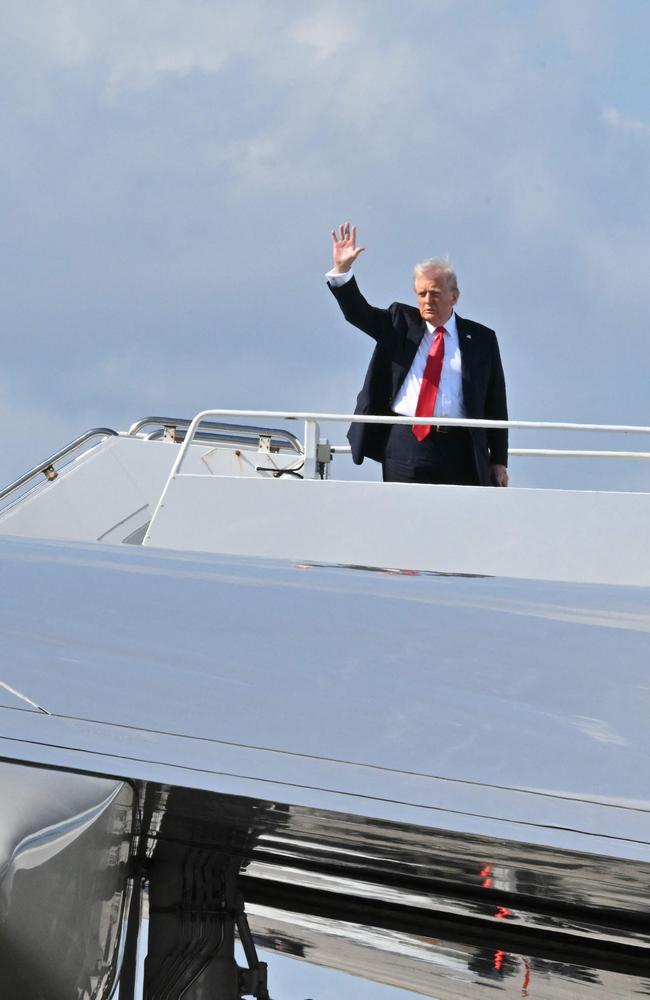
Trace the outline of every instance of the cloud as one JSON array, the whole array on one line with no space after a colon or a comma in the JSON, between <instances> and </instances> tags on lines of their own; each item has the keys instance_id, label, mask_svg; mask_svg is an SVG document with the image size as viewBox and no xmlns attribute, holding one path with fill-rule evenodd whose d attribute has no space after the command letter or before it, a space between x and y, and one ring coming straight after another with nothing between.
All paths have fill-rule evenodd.
<instances>
[{"instance_id":1,"label":"cloud","mask_svg":"<svg viewBox=\"0 0 650 1000\"><path fill-rule=\"evenodd\" d=\"M355 12L351 10L341 13L329 6L328 10L315 12L297 21L290 29L290 36L300 45L305 46L314 52L319 60L326 60L346 49L358 36L357 18Z\"/></svg>"},{"instance_id":2,"label":"cloud","mask_svg":"<svg viewBox=\"0 0 650 1000\"><path fill-rule=\"evenodd\" d=\"M614 107L606 107L602 113L602 120L606 126L611 129L627 135L642 139L650 139L650 124L624 114Z\"/></svg>"},{"instance_id":3,"label":"cloud","mask_svg":"<svg viewBox=\"0 0 650 1000\"><path fill-rule=\"evenodd\" d=\"M410 296L410 264L423 256L448 251L462 274L464 310L500 330L517 417L546 414L551 383L557 413L630 422L643 415L648 344L643 332L648 303L643 273L650 209L647 181L647 124L624 112L643 91L643 66L627 57L627 40L612 31L612 7L597 0L542 0L534 6L457 0L418 0L388 4L266 0L110 0L4 0L5 46L0 78L6 98L0 110L4 268L0 277L5 339L4 364L12 385L24 388L21 412L33 405L37 427L47 410L73 412L81 424L130 419L152 406L191 411L195 404L251 405L253 396L280 410L298 399L305 408L348 410L371 347L362 336L347 331L322 286L331 226L349 215L367 247L358 269L367 294L379 305ZM602 354L592 349L612 329L623 330L633 364L614 366L608 380L614 405L598 386ZM549 322L567 347L561 365L546 345ZM626 92L620 87L620 65L626 66Z\"/></svg>"},{"instance_id":4,"label":"cloud","mask_svg":"<svg viewBox=\"0 0 650 1000\"><path fill-rule=\"evenodd\" d=\"M216 75L231 61L246 53L252 54L263 50L267 33L274 27L272 14L263 3L252 0L244 4L205 3L201 0L157 0L156 4L135 0L114 0L109 4L90 3L85 0L39 0L27 6L10 1L5 33L30 57L42 76L61 70L92 70L106 100L113 102L130 92L154 88L166 79L185 77L194 72L207 75Z\"/></svg>"}]
</instances>

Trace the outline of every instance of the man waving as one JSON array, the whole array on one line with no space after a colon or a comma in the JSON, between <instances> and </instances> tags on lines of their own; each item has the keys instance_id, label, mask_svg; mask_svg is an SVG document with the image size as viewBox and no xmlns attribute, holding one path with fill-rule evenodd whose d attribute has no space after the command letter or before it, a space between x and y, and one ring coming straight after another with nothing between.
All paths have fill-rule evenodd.
<instances>
[{"instance_id":1,"label":"man waving","mask_svg":"<svg viewBox=\"0 0 650 1000\"><path fill-rule=\"evenodd\" d=\"M460 295L456 275L448 260L433 257L415 265L413 277L417 306L394 302L387 310L371 306L362 295L350 268L365 248L356 244L356 227L347 222L332 232L333 267L327 274L328 283L346 319L377 342L356 407L356 414L431 417L431 425L390 425L352 424L348 434L354 462L360 464L366 456L381 463L384 481L508 486L508 440L507 429L457 428L436 424L436 417L507 420L505 381L495 332L485 326L457 315L454 309Z\"/></svg>"}]
</instances>

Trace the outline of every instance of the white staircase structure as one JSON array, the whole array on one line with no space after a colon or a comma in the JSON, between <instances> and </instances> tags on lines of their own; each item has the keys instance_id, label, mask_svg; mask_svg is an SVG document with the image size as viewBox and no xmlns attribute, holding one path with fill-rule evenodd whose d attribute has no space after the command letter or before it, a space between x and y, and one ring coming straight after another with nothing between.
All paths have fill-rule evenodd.
<instances>
[{"instance_id":1,"label":"white staircase structure","mask_svg":"<svg viewBox=\"0 0 650 1000\"><path fill-rule=\"evenodd\" d=\"M102 428L89 432L0 493L0 533L64 540L141 544L165 549L287 559L296 562L353 565L402 571L481 575L640 586L650 585L650 493L417 485L330 478L331 456L350 450L319 439L321 422L413 422L412 418L362 417L334 414L215 410L200 413L192 420L148 417L121 434ZM650 434L650 428L509 421L496 424L515 428ZM650 452L514 449L512 454L650 459ZM302 439L274 425L285 421L305 427ZM452 426L490 426L490 421L440 420Z\"/></svg>"}]
</instances>

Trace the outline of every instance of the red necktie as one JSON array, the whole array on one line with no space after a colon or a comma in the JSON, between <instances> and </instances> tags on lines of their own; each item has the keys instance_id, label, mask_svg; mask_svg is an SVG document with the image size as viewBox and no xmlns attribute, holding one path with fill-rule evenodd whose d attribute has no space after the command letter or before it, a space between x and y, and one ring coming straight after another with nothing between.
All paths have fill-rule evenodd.
<instances>
[{"instance_id":1,"label":"red necktie","mask_svg":"<svg viewBox=\"0 0 650 1000\"><path fill-rule=\"evenodd\" d=\"M416 409L415 416L420 417L433 416L444 357L444 326L438 326L435 331L436 335L429 351L424 371ZM412 430L417 439L421 441L429 434L431 427L426 425L413 425Z\"/></svg>"}]
</instances>

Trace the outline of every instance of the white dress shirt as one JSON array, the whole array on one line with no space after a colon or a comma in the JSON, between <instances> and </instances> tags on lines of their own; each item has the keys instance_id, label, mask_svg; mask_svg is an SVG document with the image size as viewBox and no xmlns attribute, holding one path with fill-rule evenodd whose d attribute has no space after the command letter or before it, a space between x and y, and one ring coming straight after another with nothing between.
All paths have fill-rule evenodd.
<instances>
[{"instance_id":1,"label":"white dress shirt","mask_svg":"<svg viewBox=\"0 0 650 1000\"><path fill-rule=\"evenodd\" d=\"M458 336L455 312L444 325L444 357L433 417L464 417L465 413L463 404L461 355ZM423 337L410 369L394 401L393 412L410 417L415 415L423 377L428 355L435 338L435 327L426 321L427 330Z\"/></svg>"},{"instance_id":2,"label":"white dress shirt","mask_svg":"<svg viewBox=\"0 0 650 1000\"><path fill-rule=\"evenodd\" d=\"M455 312L445 325L444 343L445 349L443 363L433 417L462 417L466 416L463 402L462 381L462 366ZM426 321L427 329L423 337L410 369L394 401L393 411L398 414L408 416L415 416L423 376L429 352L435 338L435 327ZM352 278L352 270L341 275L329 271L326 275L328 282L335 287L344 284Z\"/></svg>"}]
</instances>

